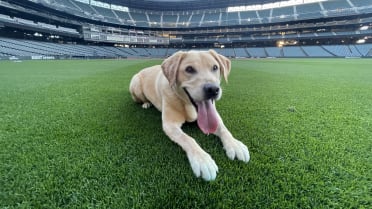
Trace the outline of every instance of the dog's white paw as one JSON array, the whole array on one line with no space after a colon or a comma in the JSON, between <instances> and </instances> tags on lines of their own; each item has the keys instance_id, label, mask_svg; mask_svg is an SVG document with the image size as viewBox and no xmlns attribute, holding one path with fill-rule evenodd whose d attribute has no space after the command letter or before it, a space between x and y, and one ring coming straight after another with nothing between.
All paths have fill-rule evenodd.
<instances>
[{"instance_id":1,"label":"dog's white paw","mask_svg":"<svg viewBox=\"0 0 372 209\"><path fill-rule=\"evenodd\" d=\"M242 160L244 162L248 162L250 159L250 155L247 146L245 145L241 142L239 140L233 139L224 145L224 148L229 159L234 160L236 157L238 160Z\"/></svg>"},{"instance_id":2,"label":"dog's white paw","mask_svg":"<svg viewBox=\"0 0 372 209\"><path fill-rule=\"evenodd\" d=\"M218 170L218 168L215 162L211 157L209 154L202 150L203 151L201 151L197 153L192 153L188 154L188 158L192 169L196 177L201 177L205 180L208 181L215 180Z\"/></svg>"},{"instance_id":3,"label":"dog's white paw","mask_svg":"<svg viewBox=\"0 0 372 209\"><path fill-rule=\"evenodd\" d=\"M152 104L148 102L146 102L142 104L142 108L145 109L149 109L147 108L151 107Z\"/></svg>"}]
</instances>

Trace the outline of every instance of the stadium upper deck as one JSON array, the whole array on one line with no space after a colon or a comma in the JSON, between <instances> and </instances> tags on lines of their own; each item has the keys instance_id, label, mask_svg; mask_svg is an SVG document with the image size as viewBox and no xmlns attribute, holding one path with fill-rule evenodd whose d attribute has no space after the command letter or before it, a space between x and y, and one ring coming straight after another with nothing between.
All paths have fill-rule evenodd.
<instances>
[{"instance_id":1,"label":"stadium upper deck","mask_svg":"<svg viewBox=\"0 0 372 209\"><path fill-rule=\"evenodd\" d=\"M243 5L247 5L264 4L269 3L278 2L278 0L101 0L101 2L123 6L136 9L154 10L161 11L176 11L195 10L217 8L226 8L232 6Z\"/></svg>"},{"instance_id":2,"label":"stadium upper deck","mask_svg":"<svg viewBox=\"0 0 372 209\"><path fill-rule=\"evenodd\" d=\"M297 4L289 6L280 6L280 4L271 7L267 6L259 7L254 10L241 11L229 10L228 7L198 10L173 10L175 11L164 10L164 7L159 7L158 10L140 9L113 6L105 3L94 3L82 0L33 0L31 1L40 3L47 7L53 8L59 10L81 17L90 18L104 22L121 25L132 26L147 28L187 28L204 27L235 26L274 23L303 20L324 18L366 14L372 13L372 0L349 0L321 1L303 4ZM133 3L134 1L128 1Z\"/></svg>"}]
</instances>

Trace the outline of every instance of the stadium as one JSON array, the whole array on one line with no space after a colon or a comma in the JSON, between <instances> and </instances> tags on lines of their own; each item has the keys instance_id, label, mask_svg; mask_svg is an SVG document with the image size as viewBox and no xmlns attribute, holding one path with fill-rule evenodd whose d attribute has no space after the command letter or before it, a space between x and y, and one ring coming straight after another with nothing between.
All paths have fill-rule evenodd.
<instances>
[{"instance_id":1,"label":"stadium","mask_svg":"<svg viewBox=\"0 0 372 209\"><path fill-rule=\"evenodd\" d=\"M86 57L91 58L98 57L115 58L166 57L181 49L191 49L216 48L218 52L229 57L372 57L371 33L371 1L367 0L319 1L293 1L292 3L276 1L195 1L161 1L157 2L147 1L95 1L83 0L79 1L61 0L36 0L34 1L1 1L1 50L0 55L3 59L11 56L36 58L42 56L56 59L68 57Z\"/></svg>"},{"instance_id":2,"label":"stadium","mask_svg":"<svg viewBox=\"0 0 372 209\"><path fill-rule=\"evenodd\" d=\"M176 0L0 0L0 208L367 208L372 205L371 192L372 110L372 70L372 0ZM166 58L179 51L204 51L211 49L232 60L232 68L228 83L223 83L224 95L217 105L225 123L236 137L248 146L252 159L248 164L229 160L216 136L205 135L192 123L183 125L183 130L194 138L215 160L219 167L217 179L212 182L205 182L193 175L182 149L170 141L162 131L161 114L154 108L144 110L132 100L128 88L131 77L143 68L159 64Z\"/></svg>"}]
</instances>

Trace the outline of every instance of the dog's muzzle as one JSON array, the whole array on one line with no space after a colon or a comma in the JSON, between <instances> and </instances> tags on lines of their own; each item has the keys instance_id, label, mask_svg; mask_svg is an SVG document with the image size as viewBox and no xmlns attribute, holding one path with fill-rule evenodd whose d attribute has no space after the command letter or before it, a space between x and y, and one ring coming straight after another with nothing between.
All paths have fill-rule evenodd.
<instances>
[{"instance_id":1,"label":"dog's muzzle","mask_svg":"<svg viewBox=\"0 0 372 209\"><path fill-rule=\"evenodd\" d=\"M218 126L218 114L216 110L214 103L213 105L214 100L218 99L221 93L220 87L217 85L209 83L208 83L203 86L203 97L204 97L202 101L196 101L192 98L190 94L186 88L182 88L185 92L189 99L196 109L198 115L197 120L198 125L201 130L206 134L213 133L217 130Z\"/></svg>"}]
</instances>

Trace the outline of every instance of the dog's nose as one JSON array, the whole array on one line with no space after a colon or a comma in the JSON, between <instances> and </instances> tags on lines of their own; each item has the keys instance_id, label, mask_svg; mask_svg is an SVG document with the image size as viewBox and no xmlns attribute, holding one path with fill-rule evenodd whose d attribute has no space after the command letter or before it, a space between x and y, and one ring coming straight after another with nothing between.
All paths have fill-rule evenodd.
<instances>
[{"instance_id":1,"label":"dog's nose","mask_svg":"<svg viewBox=\"0 0 372 209\"><path fill-rule=\"evenodd\" d=\"M220 90L219 86L218 86L214 84L212 84L208 83L204 85L203 90L204 88L205 98L208 99L215 99L218 95Z\"/></svg>"}]
</instances>

